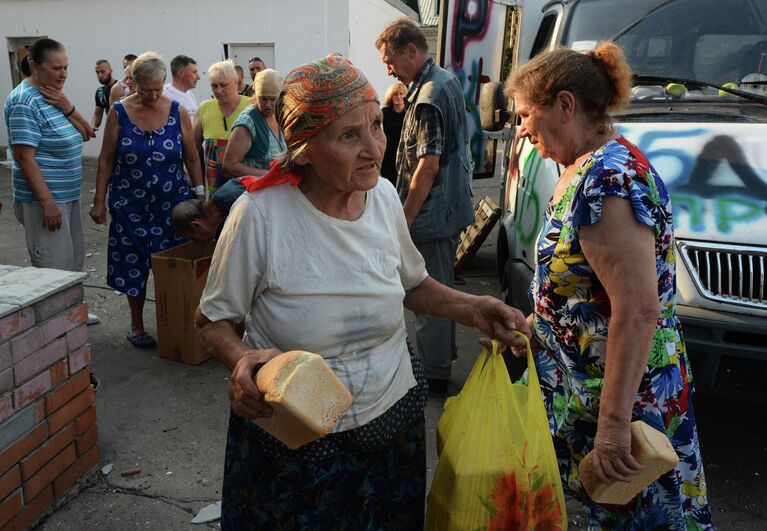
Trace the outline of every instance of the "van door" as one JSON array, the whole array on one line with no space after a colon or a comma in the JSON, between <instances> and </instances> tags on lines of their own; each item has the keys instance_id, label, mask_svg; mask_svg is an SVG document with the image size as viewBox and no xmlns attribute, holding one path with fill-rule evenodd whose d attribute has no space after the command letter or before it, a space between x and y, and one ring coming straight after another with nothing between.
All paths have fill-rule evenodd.
<instances>
[{"instance_id":1,"label":"van door","mask_svg":"<svg viewBox=\"0 0 767 531\"><path fill-rule=\"evenodd\" d=\"M505 246L508 250L507 264L499 265L506 298L524 309L528 308L526 293L531 281L536 259L536 239L542 225L543 216L555 184L562 170L554 161L541 159L536 149L526 140L518 137L515 123L512 142L507 144L508 170L502 192L505 209L502 234L505 238ZM554 47L560 32L563 10L561 4L553 4L543 15L534 37L520 46L520 62L525 62L536 54ZM499 249L504 245L499 242Z\"/></svg>"},{"instance_id":2,"label":"van door","mask_svg":"<svg viewBox=\"0 0 767 531\"><path fill-rule=\"evenodd\" d=\"M481 110L481 95L486 84L500 78L509 70L507 56L499 51L510 49L509 43L519 2L514 0L486 1L475 2L456 1L449 9L443 2L437 54L437 61L441 66L455 75L461 85L465 100L467 129L474 169L474 179L490 178L495 175L495 161L496 141L487 139L482 127Z\"/></svg>"},{"instance_id":3,"label":"van door","mask_svg":"<svg viewBox=\"0 0 767 531\"><path fill-rule=\"evenodd\" d=\"M551 192L558 176L561 169L550 160L543 161L538 155L537 150L525 140L516 137L516 119L515 121L514 140L511 144L510 157L510 177L513 169L517 174L518 193L514 194L515 206L511 211L516 220L517 243L521 246L516 257L533 269L535 260L534 246L536 237L541 224L541 218ZM543 51L549 50L555 46L560 29L563 9L561 5L553 5L543 16L531 48L523 60L526 61ZM539 178L546 179L547 183L539 183ZM542 190L550 194L543 197Z\"/></svg>"}]
</instances>

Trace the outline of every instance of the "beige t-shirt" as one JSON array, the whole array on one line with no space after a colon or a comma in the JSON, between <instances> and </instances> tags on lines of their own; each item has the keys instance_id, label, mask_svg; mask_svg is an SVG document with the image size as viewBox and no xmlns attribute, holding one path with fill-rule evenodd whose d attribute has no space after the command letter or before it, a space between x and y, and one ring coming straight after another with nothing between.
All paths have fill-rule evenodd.
<instances>
[{"instance_id":1,"label":"beige t-shirt","mask_svg":"<svg viewBox=\"0 0 767 531\"><path fill-rule=\"evenodd\" d=\"M253 193L245 193L235 202L218 241L200 304L201 312L212 321L227 319L237 322L246 319L247 343L255 348L277 348L283 351L304 350L320 354L352 393L355 401L333 431L344 431L364 425L382 414L416 384L407 348L403 301L406 291L419 285L427 276L423 259L410 238L401 204L394 188L386 179L380 179L378 185L367 193L365 208L360 218L351 222L330 217L316 209L298 188L284 184Z\"/></svg>"}]
</instances>

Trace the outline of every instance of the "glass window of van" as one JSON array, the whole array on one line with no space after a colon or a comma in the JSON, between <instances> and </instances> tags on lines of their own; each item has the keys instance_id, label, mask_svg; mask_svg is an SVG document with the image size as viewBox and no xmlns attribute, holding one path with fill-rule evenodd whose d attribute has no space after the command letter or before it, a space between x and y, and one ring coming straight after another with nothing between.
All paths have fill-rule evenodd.
<instances>
[{"instance_id":1,"label":"glass window of van","mask_svg":"<svg viewBox=\"0 0 767 531\"><path fill-rule=\"evenodd\" d=\"M737 83L752 74L767 75L767 9L764 1L746 0L580 0L573 5L568 25L565 29L565 44L576 49L585 48L584 43L592 43L614 37L623 48L634 72L641 76L673 76L718 84Z\"/></svg>"}]
</instances>

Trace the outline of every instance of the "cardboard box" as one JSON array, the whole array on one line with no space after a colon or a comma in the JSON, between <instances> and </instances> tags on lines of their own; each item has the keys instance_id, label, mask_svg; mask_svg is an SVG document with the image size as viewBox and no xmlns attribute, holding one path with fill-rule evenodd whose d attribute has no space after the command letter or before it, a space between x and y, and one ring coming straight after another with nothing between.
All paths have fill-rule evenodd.
<instances>
[{"instance_id":1,"label":"cardboard box","mask_svg":"<svg viewBox=\"0 0 767 531\"><path fill-rule=\"evenodd\" d=\"M198 341L194 322L194 318L202 292L205 286L214 246L212 242L204 244L189 242L152 255L152 266L155 284L157 340L160 357L197 365L211 357Z\"/></svg>"}]
</instances>

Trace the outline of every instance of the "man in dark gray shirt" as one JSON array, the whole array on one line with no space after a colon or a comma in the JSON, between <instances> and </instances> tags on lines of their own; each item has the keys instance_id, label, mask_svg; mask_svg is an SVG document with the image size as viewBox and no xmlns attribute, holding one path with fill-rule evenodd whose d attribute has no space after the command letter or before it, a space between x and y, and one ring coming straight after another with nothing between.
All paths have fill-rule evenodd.
<instances>
[{"instance_id":1,"label":"man in dark gray shirt","mask_svg":"<svg viewBox=\"0 0 767 531\"><path fill-rule=\"evenodd\" d=\"M104 113L109 111L109 96L111 88L117 81L112 78L112 69L110 63L105 59L96 61L95 70L100 85L96 91L95 96L95 108L93 118L91 123L94 129L98 129L102 121Z\"/></svg>"},{"instance_id":2,"label":"man in dark gray shirt","mask_svg":"<svg viewBox=\"0 0 767 531\"><path fill-rule=\"evenodd\" d=\"M474 220L470 186L472 162L469 155L464 97L460 83L454 75L439 67L429 55L426 39L416 24L408 18L400 18L387 25L375 43L389 74L410 86L406 99L408 104L397 154L398 189L413 242L424 257L427 271L431 277L449 287L453 287L457 235ZM424 361L424 368L431 392L442 394L446 392L452 363L456 356L454 321L420 314L416 318L416 335L417 347Z\"/></svg>"}]
</instances>

